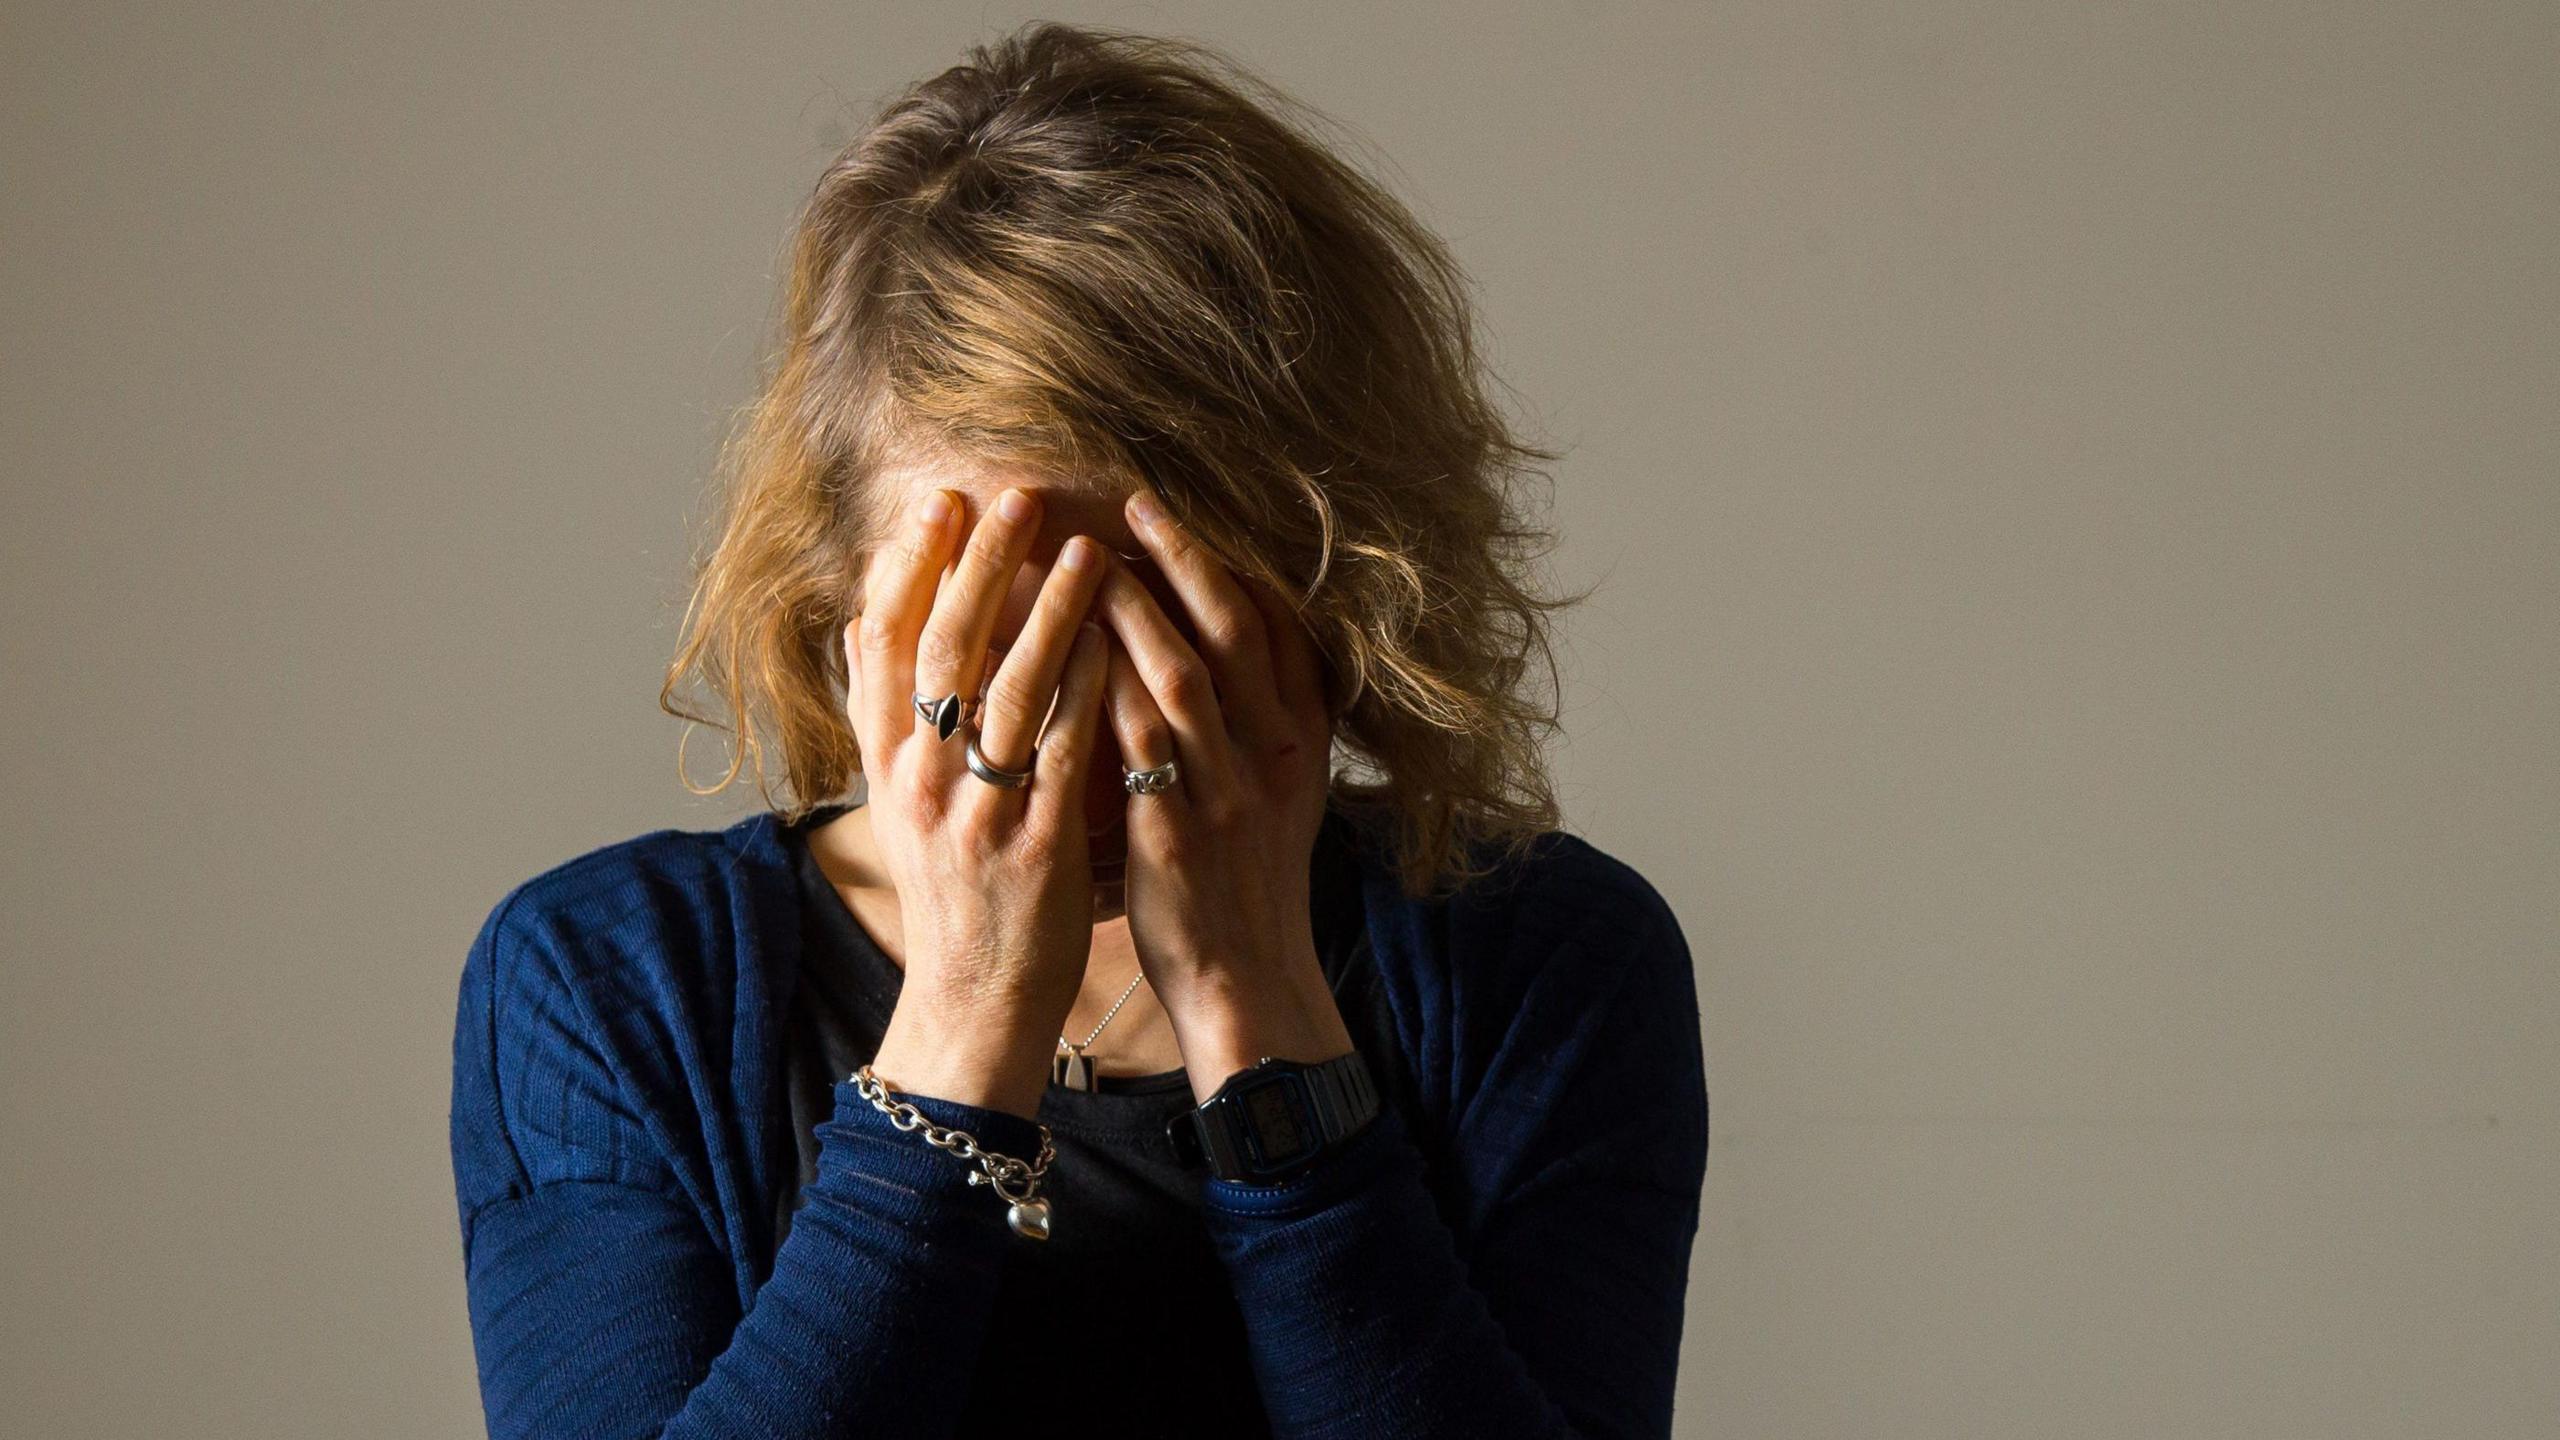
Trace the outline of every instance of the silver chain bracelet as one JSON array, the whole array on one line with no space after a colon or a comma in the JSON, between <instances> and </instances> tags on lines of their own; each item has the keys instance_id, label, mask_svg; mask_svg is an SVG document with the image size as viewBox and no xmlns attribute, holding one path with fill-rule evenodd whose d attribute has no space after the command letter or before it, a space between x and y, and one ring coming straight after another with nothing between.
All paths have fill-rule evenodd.
<instances>
[{"instance_id":1,"label":"silver chain bracelet","mask_svg":"<svg viewBox=\"0 0 2560 1440\"><path fill-rule=\"evenodd\" d=\"M1008 1205L1007 1222L1014 1232L1036 1241L1050 1238L1050 1204L1036 1192L1056 1154L1050 1128L1037 1120L1042 1142L1037 1157L1028 1163L984 1148L967 1131L936 1125L912 1104L898 1100L867 1062L849 1078L860 1094L904 1132L922 1130L925 1141L965 1159L976 1159L979 1168L968 1175L968 1184L990 1186Z\"/></svg>"}]
</instances>

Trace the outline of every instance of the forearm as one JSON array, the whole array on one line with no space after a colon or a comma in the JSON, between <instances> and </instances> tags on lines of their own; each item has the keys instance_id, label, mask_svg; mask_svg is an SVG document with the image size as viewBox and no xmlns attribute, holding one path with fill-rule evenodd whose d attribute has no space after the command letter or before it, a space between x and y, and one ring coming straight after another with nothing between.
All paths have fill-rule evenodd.
<instances>
[{"instance_id":1,"label":"forearm","mask_svg":"<svg viewBox=\"0 0 2560 1440\"><path fill-rule=\"evenodd\" d=\"M1004 1225L1005 1204L991 1189L966 1183L976 1164L927 1143L920 1132L903 1132L844 1084L835 1117L820 1128L821 1160L767 1280L727 1354L743 1360L735 1385L716 1367L687 1409L706 1408L722 1422L711 1434L755 1435L835 1433L844 1417L860 1418L866 1436L947 1435L956 1416L950 1398L966 1390L990 1316L1006 1247L1024 1243ZM987 1147L1027 1159L1037 1148L991 1113L911 1092L901 1095L933 1121L966 1129Z\"/></svg>"},{"instance_id":2,"label":"forearm","mask_svg":"<svg viewBox=\"0 0 2560 1440\"><path fill-rule=\"evenodd\" d=\"M1301 1182L1281 1187L1206 1181L1204 1217L1244 1310L1253 1362L1275 1434L1297 1440L1319 1437L1565 1437L1575 1433L1516 1353L1483 1296L1474 1287L1424 1184L1422 1160L1397 1111L1391 1107Z\"/></svg>"},{"instance_id":3,"label":"forearm","mask_svg":"<svg viewBox=\"0 0 2560 1440\"><path fill-rule=\"evenodd\" d=\"M1235 1286L1262 1395L1276 1434L1289 1437L1469 1436L1471 1440L1571 1434L1511 1347L1482 1295L1474 1289L1424 1182L1421 1158L1396 1111L1389 1107L1297 1182L1278 1186L1206 1180L1204 1219ZM1316 1063L1356 1048L1310 945L1275 964L1200 970L1169 1004L1196 1095L1203 1100L1266 1054Z\"/></svg>"},{"instance_id":4,"label":"forearm","mask_svg":"<svg viewBox=\"0 0 2560 1440\"><path fill-rule=\"evenodd\" d=\"M819 1126L819 1168L750 1310L737 1319L734 1291L688 1210L626 1189L544 1186L483 1218L473 1247L472 1312L492 1437L578 1434L690 1440L818 1440L857 1422L866 1439L949 1435L988 1323L1006 1244L1015 1244L998 1197L965 1181L973 1165L896 1127L845 1083L834 1115ZM1032 1124L1020 1118L910 1095L936 1123L959 1123L991 1147L1013 1154Z\"/></svg>"}]
</instances>

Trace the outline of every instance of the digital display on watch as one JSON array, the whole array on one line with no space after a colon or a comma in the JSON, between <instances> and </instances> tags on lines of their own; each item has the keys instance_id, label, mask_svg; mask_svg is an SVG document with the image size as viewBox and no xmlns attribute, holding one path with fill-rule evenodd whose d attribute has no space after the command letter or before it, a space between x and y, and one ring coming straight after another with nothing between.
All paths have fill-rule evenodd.
<instances>
[{"instance_id":1,"label":"digital display on watch","mask_svg":"<svg viewBox=\"0 0 2560 1440\"><path fill-rule=\"evenodd\" d=\"M1314 1139L1303 1119L1300 1104L1300 1087L1293 1077L1284 1076L1250 1088L1240 1098L1245 1106L1259 1160L1265 1164L1285 1163L1307 1153Z\"/></svg>"}]
</instances>

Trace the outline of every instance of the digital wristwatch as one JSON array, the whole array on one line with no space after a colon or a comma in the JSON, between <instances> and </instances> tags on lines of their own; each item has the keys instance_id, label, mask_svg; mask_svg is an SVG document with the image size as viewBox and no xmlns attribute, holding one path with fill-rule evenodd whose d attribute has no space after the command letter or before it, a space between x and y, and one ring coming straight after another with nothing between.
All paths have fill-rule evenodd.
<instances>
[{"instance_id":1,"label":"digital wristwatch","mask_svg":"<svg viewBox=\"0 0 2560 1440\"><path fill-rule=\"evenodd\" d=\"M1297 1176L1342 1141L1362 1130L1379 1112L1380 1098L1368 1065L1357 1050L1313 1064L1266 1056L1230 1077L1216 1093L1196 1107L1174 1114L1166 1124L1166 1135L1185 1164L1205 1164L1212 1175L1225 1180L1272 1185Z\"/></svg>"}]
</instances>

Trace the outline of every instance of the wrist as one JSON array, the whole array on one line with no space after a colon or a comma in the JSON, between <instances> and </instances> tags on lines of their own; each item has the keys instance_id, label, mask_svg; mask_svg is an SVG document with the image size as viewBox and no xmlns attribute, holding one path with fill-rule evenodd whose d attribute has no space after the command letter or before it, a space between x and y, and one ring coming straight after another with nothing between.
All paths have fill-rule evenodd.
<instances>
[{"instance_id":1,"label":"wrist","mask_svg":"<svg viewBox=\"0 0 2560 1440\"><path fill-rule=\"evenodd\" d=\"M1320 989L1310 996L1302 987L1273 985L1252 990L1224 986L1213 996L1195 996L1173 1020L1196 1102L1205 1102L1234 1076L1268 1056L1314 1064L1333 1059L1357 1048L1330 992Z\"/></svg>"},{"instance_id":2,"label":"wrist","mask_svg":"<svg viewBox=\"0 0 2560 1440\"><path fill-rule=\"evenodd\" d=\"M1048 1082L1055 1038L1012 1016L937 1005L922 997L902 997L872 1059L874 1073L893 1089L1007 1112L1035 1120Z\"/></svg>"}]
</instances>

